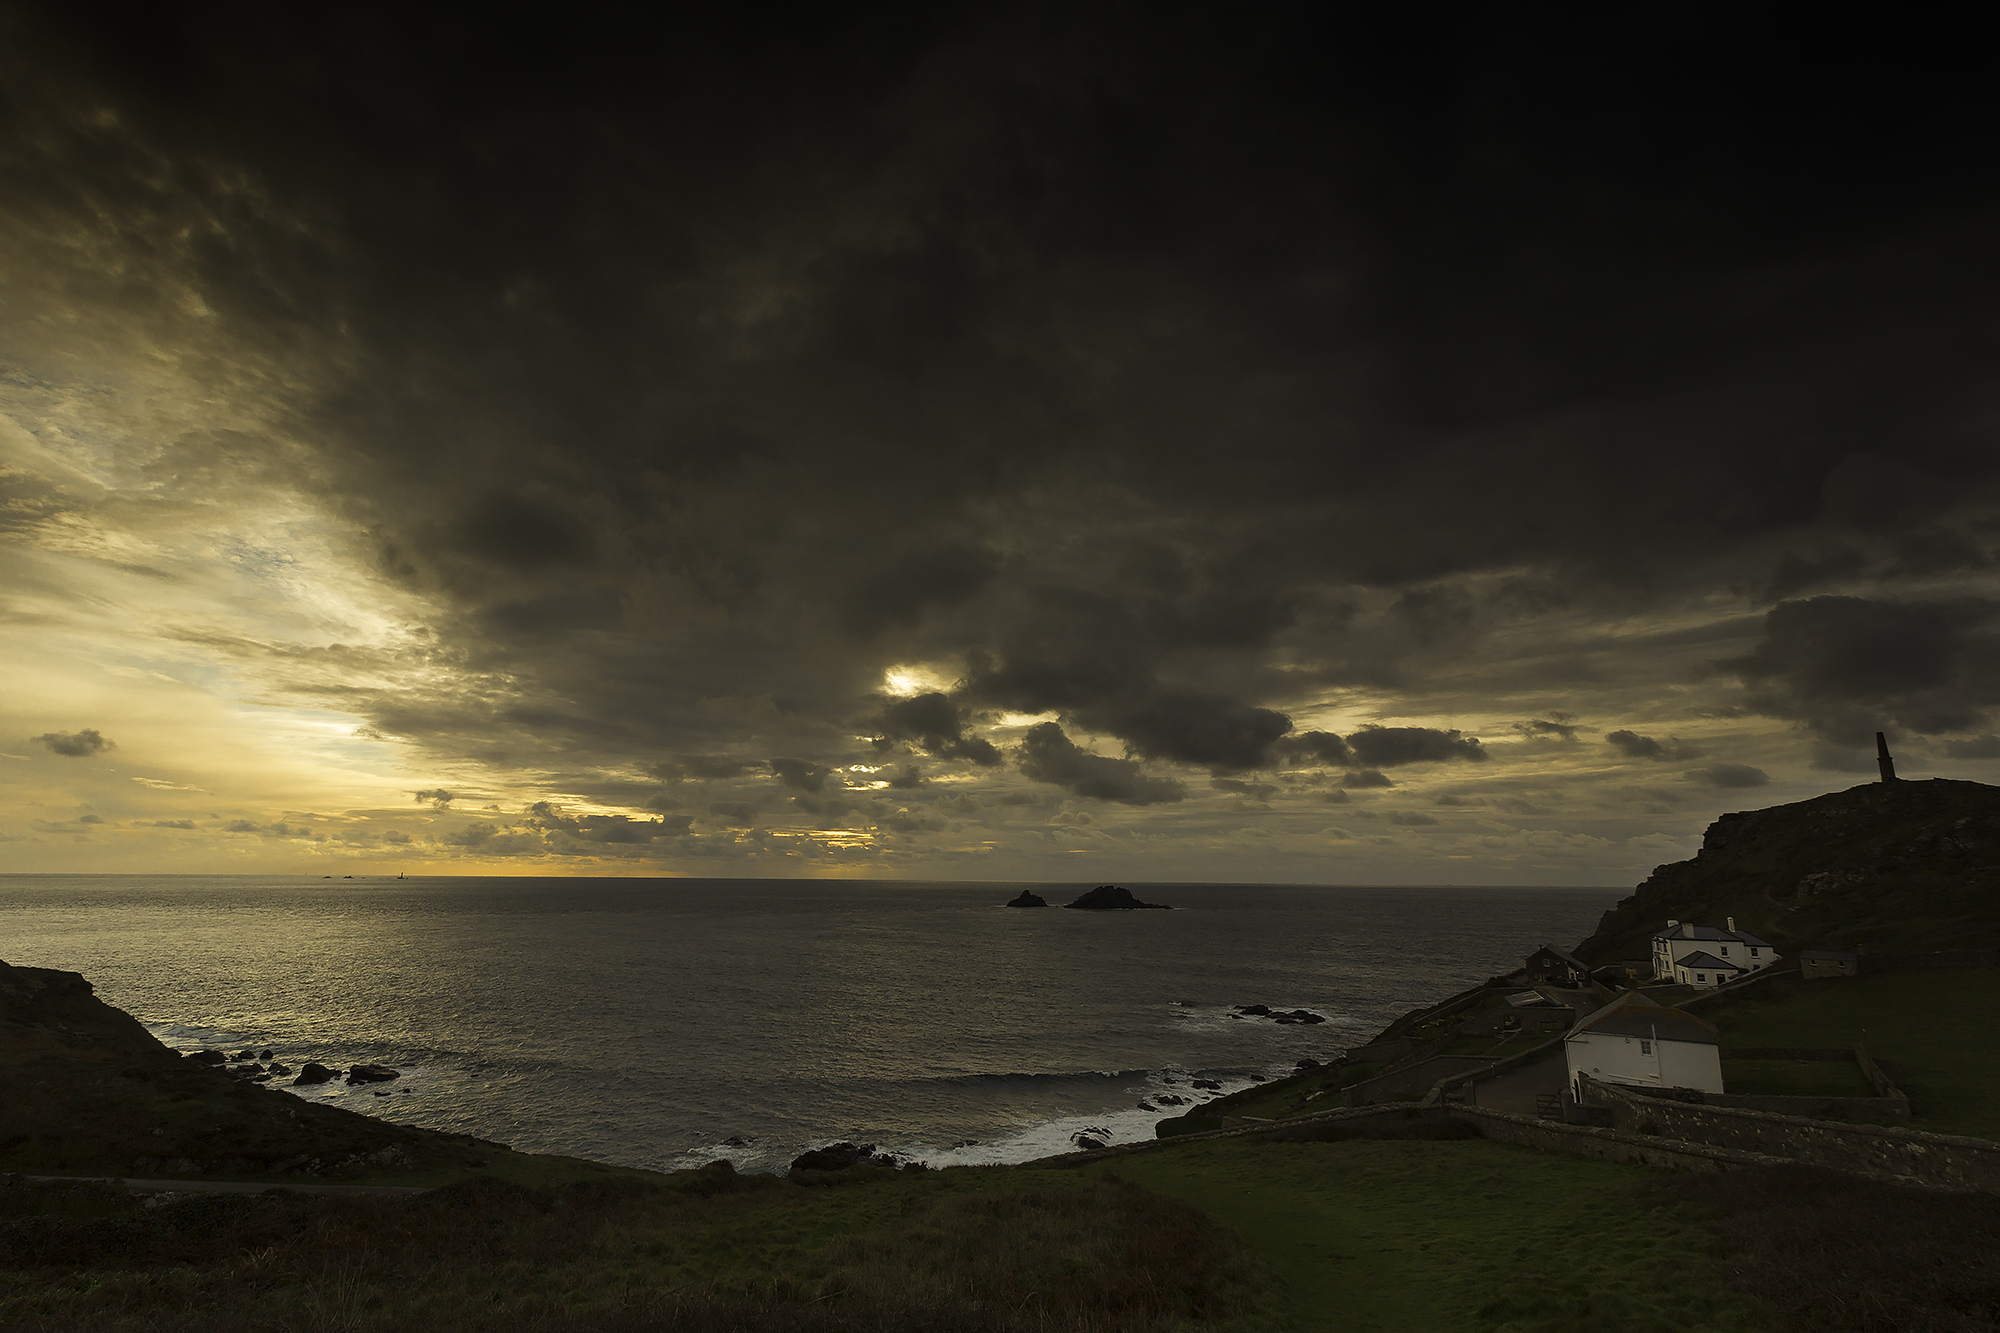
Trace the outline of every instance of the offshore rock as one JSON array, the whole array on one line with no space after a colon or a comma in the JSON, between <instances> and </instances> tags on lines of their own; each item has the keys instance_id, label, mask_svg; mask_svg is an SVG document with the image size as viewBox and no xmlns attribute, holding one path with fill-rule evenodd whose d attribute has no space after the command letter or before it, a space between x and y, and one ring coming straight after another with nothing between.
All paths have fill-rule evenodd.
<instances>
[{"instance_id":1,"label":"offshore rock","mask_svg":"<svg viewBox=\"0 0 2000 1333\"><path fill-rule=\"evenodd\" d=\"M294 1086L304 1085L308 1086L322 1084L332 1080L338 1076L335 1071L317 1062L307 1062L293 1081Z\"/></svg>"},{"instance_id":2,"label":"offshore rock","mask_svg":"<svg viewBox=\"0 0 2000 1333\"><path fill-rule=\"evenodd\" d=\"M1065 906L1071 909L1096 910L1126 910L1137 909L1172 910L1168 905L1146 903L1138 900L1126 888L1110 885L1099 885Z\"/></svg>"},{"instance_id":3,"label":"offshore rock","mask_svg":"<svg viewBox=\"0 0 2000 1333\"><path fill-rule=\"evenodd\" d=\"M1029 890L1024 889L1019 896L1009 901L1005 906L1019 908L1042 907L1049 906L1045 899Z\"/></svg>"},{"instance_id":4,"label":"offshore rock","mask_svg":"<svg viewBox=\"0 0 2000 1333\"><path fill-rule=\"evenodd\" d=\"M388 1081L400 1077L399 1071L389 1066L373 1064L352 1066L347 1073L346 1081L350 1084L362 1084Z\"/></svg>"}]
</instances>

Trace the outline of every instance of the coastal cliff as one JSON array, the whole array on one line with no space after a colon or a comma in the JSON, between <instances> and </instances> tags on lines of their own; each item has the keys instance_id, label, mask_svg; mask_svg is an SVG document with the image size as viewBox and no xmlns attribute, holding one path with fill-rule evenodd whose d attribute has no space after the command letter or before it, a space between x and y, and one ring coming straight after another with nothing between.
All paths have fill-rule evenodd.
<instances>
[{"instance_id":1,"label":"coastal cliff","mask_svg":"<svg viewBox=\"0 0 2000 1333\"><path fill-rule=\"evenodd\" d=\"M1723 815L1710 825L1695 858L1658 867L1634 892L1611 909L1575 953L1593 964L1648 958L1649 936L1670 919L1716 925L1733 916L1739 929L1767 938L1786 956L1803 946L1879 952L2000 948L2000 788L1974 782L1937 779L1870 783L1787 805Z\"/></svg>"},{"instance_id":2,"label":"coastal cliff","mask_svg":"<svg viewBox=\"0 0 2000 1333\"><path fill-rule=\"evenodd\" d=\"M135 1018L95 997L91 983L77 973L0 964L0 1170L30 1173L88 1172L163 1176L338 1177L408 1170L482 1168L501 1148L469 1137L422 1130L311 1102L231 1077L205 1062L181 1057L158 1042Z\"/></svg>"}]
</instances>

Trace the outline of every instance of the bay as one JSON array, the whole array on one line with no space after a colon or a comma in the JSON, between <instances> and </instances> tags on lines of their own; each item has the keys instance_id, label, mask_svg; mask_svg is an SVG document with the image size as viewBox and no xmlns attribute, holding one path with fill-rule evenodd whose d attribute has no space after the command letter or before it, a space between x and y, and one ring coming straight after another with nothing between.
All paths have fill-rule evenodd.
<instances>
[{"instance_id":1,"label":"bay","mask_svg":"<svg viewBox=\"0 0 2000 1333\"><path fill-rule=\"evenodd\" d=\"M80 972L174 1049L269 1047L286 1065L388 1062L404 1072L384 1089L337 1084L297 1092L383 1117L623 1165L672 1170L728 1156L743 1170L778 1170L805 1147L846 1138L937 1164L1026 1160L1062 1150L1086 1127L1122 1142L1152 1137L1162 1095L1203 1098L1196 1077L1236 1088L1366 1040L1396 1015L1513 967L1541 943L1574 944L1624 889L1128 884L1139 897L1177 910L1097 912L1004 907L1024 887L1062 904L1091 886L945 882L428 877L405 880L238 876L0 876L0 960ZM1325 1024L1289 1026L1234 1014L1247 1003L1322 1013Z\"/></svg>"}]
</instances>

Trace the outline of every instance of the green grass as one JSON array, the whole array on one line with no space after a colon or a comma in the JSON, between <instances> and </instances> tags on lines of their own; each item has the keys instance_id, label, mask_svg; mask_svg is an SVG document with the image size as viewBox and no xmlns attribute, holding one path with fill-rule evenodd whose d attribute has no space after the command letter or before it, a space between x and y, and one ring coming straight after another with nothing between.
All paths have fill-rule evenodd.
<instances>
[{"instance_id":1,"label":"green grass","mask_svg":"<svg viewBox=\"0 0 2000 1333\"><path fill-rule=\"evenodd\" d=\"M1853 1060L1826 1061L1724 1059L1721 1063L1724 1086L1730 1094L1871 1098L1876 1092Z\"/></svg>"},{"instance_id":2,"label":"green grass","mask_svg":"<svg viewBox=\"0 0 2000 1333\"><path fill-rule=\"evenodd\" d=\"M1421 1142L1373 1141L1263 1143L1217 1140L1165 1146L1087 1168L1186 1201L1231 1229L1278 1275L1299 1328L1355 1330L1488 1329L1519 1333L1615 1328L1634 1333L1762 1328L1754 1303L1705 1279L1713 1243L1709 1210L1679 1201L1654 1185L1662 1174L1643 1168L1562 1157L1477 1139Z\"/></svg>"},{"instance_id":3,"label":"green grass","mask_svg":"<svg viewBox=\"0 0 2000 1333\"><path fill-rule=\"evenodd\" d=\"M0 1326L44 1333L130 1329L299 1328L467 1330L782 1329L1172 1330L1194 1321L1222 1333L1274 1328L1247 1256L1192 1209L1128 1183L1042 1169L970 1168L939 1172L852 1171L820 1187L715 1168L652 1181L604 1181L536 1191L483 1180L412 1198L204 1195L152 1207L101 1186L7 1184L0 1194Z\"/></svg>"},{"instance_id":4,"label":"green grass","mask_svg":"<svg viewBox=\"0 0 2000 1333\"><path fill-rule=\"evenodd\" d=\"M1985 969L1894 973L1844 980L1774 980L1694 1011L1720 1027L1724 1047L1850 1047L1863 1044L1911 1101L1911 1127L2000 1140L2000 971Z\"/></svg>"}]
</instances>

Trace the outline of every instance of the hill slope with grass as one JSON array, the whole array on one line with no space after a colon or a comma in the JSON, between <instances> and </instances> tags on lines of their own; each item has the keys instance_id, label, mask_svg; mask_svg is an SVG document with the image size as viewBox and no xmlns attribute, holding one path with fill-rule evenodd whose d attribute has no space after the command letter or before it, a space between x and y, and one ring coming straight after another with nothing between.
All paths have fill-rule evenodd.
<instances>
[{"instance_id":1,"label":"hill slope with grass","mask_svg":"<svg viewBox=\"0 0 2000 1333\"><path fill-rule=\"evenodd\" d=\"M1788 805L1723 815L1710 826L1695 858L1658 867L1634 892L1605 914L1594 934L1577 947L1577 956L1594 963L1650 959L1650 936L1671 919L1718 926L1733 915L1739 928L1766 938L1788 956L1801 947L1857 949L1872 953L2000 947L2000 788L1974 782L1939 779L1867 784Z\"/></svg>"},{"instance_id":2,"label":"hill slope with grass","mask_svg":"<svg viewBox=\"0 0 2000 1333\"><path fill-rule=\"evenodd\" d=\"M519 1153L473 1138L396 1125L240 1080L165 1048L135 1018L97 999L89 982L77 973L0 964L0 1171L34 1174L90 1174L271 1180L311 1177L432 1184L482 1171L532 1181L562 1163L589 1175L614 1169Z\"/></svg>"}]
</instances>

